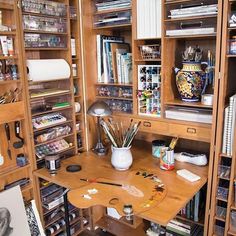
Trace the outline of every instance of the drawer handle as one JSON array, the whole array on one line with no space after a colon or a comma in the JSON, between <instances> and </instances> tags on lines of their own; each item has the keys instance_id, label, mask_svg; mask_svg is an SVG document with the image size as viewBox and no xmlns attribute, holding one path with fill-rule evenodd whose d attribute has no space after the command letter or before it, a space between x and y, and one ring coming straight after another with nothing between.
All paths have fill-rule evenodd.
<instances>
[{"instance_id":1,"label":"drawer handle","mask_svg":"<svg viewBox=\"0 0 236 236\"><path fill-rule=\"evenodd\" d=\"M151 127L151 122L144 121L143 124L144 127Z\"/></svg>"},{"instance_id":2,"label":"drawer handle","mask_svg":"<svg viewBox=\"0 0 236 236\"><path fill-rule=\"evenodd\" d=\"M187 128L187 133L196 134L197 132L196 128Z\"/></svg>"}]
</instances>

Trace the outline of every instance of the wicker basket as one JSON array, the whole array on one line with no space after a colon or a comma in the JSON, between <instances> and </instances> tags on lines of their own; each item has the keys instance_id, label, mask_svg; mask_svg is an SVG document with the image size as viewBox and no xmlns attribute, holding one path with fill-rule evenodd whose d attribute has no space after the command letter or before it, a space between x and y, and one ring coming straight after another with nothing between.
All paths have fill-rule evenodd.
<instances>
[{"instance_id":1,"label":"wicker basket","mask_svg":"<svg viewBox=\"0 0 236 236\"><path fill-rule=\"evenodd\" d=\"M159 44L156 44L152 45L140 45L139 47L142 59L160 59L161 57L161 46Z\"/></svg>"}]
</instances>

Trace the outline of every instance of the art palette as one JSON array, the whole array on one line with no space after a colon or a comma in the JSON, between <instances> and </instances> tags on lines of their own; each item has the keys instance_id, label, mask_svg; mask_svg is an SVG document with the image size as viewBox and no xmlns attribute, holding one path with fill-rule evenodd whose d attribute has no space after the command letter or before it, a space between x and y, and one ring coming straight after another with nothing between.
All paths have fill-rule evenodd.
<instances>
[{"instance_id":1,"label":"art palette","mask_svg":"<svg viewBox=\"0 0 236 236\"><path fill-rule=\"evenodd\" d=\"M94 181L88 181L85 185L80 188L69 191L68 196L68 200L75 206L79 208L86 208L98 205L106 207L111 207L116 209L120 215L124 216L123 208L125 204L126 205L131 204L133 209L133 213L138 216L140 214L156 206L166 197L167 190L163 183L162 189L157 189L157 182L150 179L144 178L135 174L137 172L131 172L126 179L122 181L118 181L110 180L103 178L99 178ZM91 190L95 189L97 193L90 194Z\"/></svg>"},{"instance_id":2,"label":"art palette","mask_svg":"<svg viewBox=\"0 0 236 236\"><path fill-rule=\"evenodd\" d=\"M49 126L63 122L67 120L67 118L63 116L59 113L55 113L47 115L40 117L39 117L32 119L32 123L34 128L37 129L44 128L48 126Z\"/></svg>"},{"instance_id":3,"label":"art palette","mask_svg":"<svg viewBox=\"0 0 236 236\"><path fill-rule=\"evenodd\" d=\"M70 147L70 143L69 145L66 140L62 139L48 144L47 144L36 147L36 149L35 149L37 157L41 159L42 158L50 154L55 154L64 150Z\"/></svg>"}]
</instances>

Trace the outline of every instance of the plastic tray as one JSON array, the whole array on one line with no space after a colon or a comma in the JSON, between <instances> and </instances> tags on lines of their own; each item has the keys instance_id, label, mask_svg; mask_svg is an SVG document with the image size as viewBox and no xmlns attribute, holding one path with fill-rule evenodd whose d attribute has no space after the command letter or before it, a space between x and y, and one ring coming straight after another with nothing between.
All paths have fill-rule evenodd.
<instances>
[{"instance_id":1,"label":"plastic tray","mask_svg":"<svg viewBox=\"0 0 236 236\"><path fill-rule=\"evenodd\" d=\"M219 186L217 190L217 197L222 199L227 200L228 196L228 189L223 187L222 187Z\"/></svg>"}]
</instances>

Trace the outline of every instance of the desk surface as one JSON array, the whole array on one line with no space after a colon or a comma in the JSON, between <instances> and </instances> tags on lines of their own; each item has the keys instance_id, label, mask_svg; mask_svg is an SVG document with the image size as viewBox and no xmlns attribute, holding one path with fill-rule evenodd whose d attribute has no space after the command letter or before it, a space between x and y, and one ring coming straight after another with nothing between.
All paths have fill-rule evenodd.
<instances>
[{"instance_id":1,"label":"desk surface","mask_svg":"<svg viewBox=\"0 0 236 236\"><path fill-rule=\"evenodd\" d=\"M151 145L142 142L132 148L133 159L133 164L130 170L122 172L116 170L111 166L110 159L110 155L103 157L99 157L91 152L85 152L78 156L72 157L63 161L62 161L60 170L58 172L56 176L51 176L45 168L35 171L34 175L62 186L71 189L75 189L87 185L87 183L79 180L81 178L95 179L96 178L103 178L121 182L126 179L131 171L137 171L141 169L146 170L158 176L167 187L167 192L165 197L161 202L161 203L147 211L140 213L139 217L158 223L165 226L188 202L200 189L207 181L208 167L199 167L191 164L176 162L175 170L171 171L164 171L159 168L159 161L151 156ZM189 182L176 174L176 170L186 168L187 169L200 176L200 180L194 183ZM81 172L71 173L66 171L66 167L71 164L80 164L82 168Z\"/></svg>"}]
</instances>

